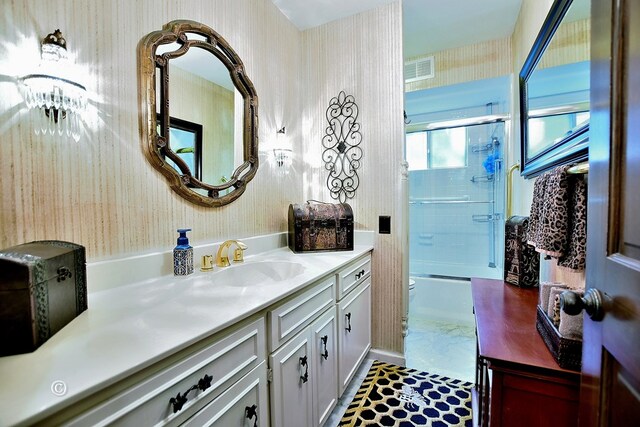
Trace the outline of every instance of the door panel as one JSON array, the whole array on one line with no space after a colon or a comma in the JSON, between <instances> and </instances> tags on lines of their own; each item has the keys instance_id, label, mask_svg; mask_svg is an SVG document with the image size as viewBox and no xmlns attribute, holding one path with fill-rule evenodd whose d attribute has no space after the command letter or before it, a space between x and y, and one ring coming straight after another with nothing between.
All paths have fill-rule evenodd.
<instances>
[{"instance_id":1,"label":"door panel","mask_svg":"<svg viewBox=\"0 0 640 427\"><path fill-rule=\"evenodd\" d=\"M311 387L313 374L309 367L309 358L312 354L309 329L306 329L276 351L270 357L270 365L273 370L273 380L270 385L271 399L271 411L272 425L280 427L299 427L312 425L312 391Z\"/></svg>"},{"instance_id":2,"label":"door panel","mask_svg":"<svg viewBox=\"0 0 640 427\"><path fill-rule=\"evenodd\" d=\"M314 382L314 409L313 413L314 421L314 426L323 426L330 415L337 402L338 392L338 374L336 332L336 308L333 306L311 325L313 347L312 351Z\"/></svg>"},{"instance_id":3,"label":"door panel","mask_svg":"<svg viewBox=\"0 0 640 427\"><path fill-rule=\"evenodd\" d=\"M640 2L633 0L592 0L592 33L591 106L589 197L586 283L588 288L596 288L604 293L604 318L600 321L591 320L585 313L580 419L580 424L589 426L634 425L640 417L640 362L638 355L640 344L640 194L638 186L640 182L640 92Z\"/></svg>"}]
</instances>

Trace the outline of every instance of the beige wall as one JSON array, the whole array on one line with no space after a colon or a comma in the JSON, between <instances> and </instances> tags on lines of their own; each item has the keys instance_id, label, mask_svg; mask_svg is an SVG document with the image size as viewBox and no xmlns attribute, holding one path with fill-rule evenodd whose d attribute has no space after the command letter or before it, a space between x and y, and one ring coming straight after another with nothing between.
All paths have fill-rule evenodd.
<instances>
[{"instance_id":1,"label":"beige wall","mask_svg":"<svg viewBox=\"0 0 640 427\"><path fill-rule=\"evenodd\" d=\"M407 92L450 85L477 80L486 79L508 75L512 72L511 61L509 55L511 48L511 37L483 42L406 59L406 61L416 60L430 56L434 56L435 71L433 78L426 79L408 83L404 86Z\"/></svg>"},{"instance_id":2,"label":"beige wall","mask_svg":"<svg viewBox=\"0 0 640 427\"><path fill-rule=\"evenodd\" d=\"M327 125L325 115L330 99L343 91L348 95L353 95L359 108L358 121L361 125L363 157L359 171L360 184L354 199L347 201L353 208L357 227L377 231L379 215L391 215L391 235L375 234L372 304L373 321L372 330L372 346L399 353L404 352L401 326L402 310L402 256L402 242L406 227L401 219L407 207L401 200L401 168L404 136L403 109L402 8L399 1L380 8L305 31L304 44L306 55L304 106L301 117L305 132L303 173L305 185L303 199L331 200L326 183L326 172L321 161L322 146L321 141Z\"/></svg>"},{"instance_id":3,"label":"beige wall","mask_svg":"<svg viewBox=\"0 0 640 427\"><path fill-rule=\"evenodd\" d=\"M31 131L28 113L12 81L0 78L0 167L4 172L0 197L0 248L37 239L61 239L86 245L89 261L135 253L171 249L175 244L177 227L192 227L191 240L195 244L232 237L242 237L285 230L287 203L301 198L302 186L299 178L278 176L264 161L244 195L232 205L216 209L196 207L170 191L165 178L151 167L143 154L138 123L136 47L143 36L173 19L192 19L209 25L227 39L242 59L259 95L259 137L263 142L275 135L276 125L285 122L293 135L300 135L301 83L303 50L301 34L269 0L240 0L194 1L62 0L51 1L3 1L0 29L0 75L16 76L25 53L39 52L39 40L58 27L66 36L70 52L82 69L91 100L82 138L78 144L69 138L35 136Z\"/></svg>"},{"instance_id":4,"label":"beige wall","mask_svg":"<svg viewBox=\"0 0 640 427\"><path fill-rule=\"evenodd\" d=\"M212 1L162 0L59 0L3 1L0 33L0 167L4 172L0 185L0 248L40 239L60 239L84 244L90 261L173 248L179 227L190 227L192 244L285 231L288 204L313 199L330 200L325 187L326 176L320 161L320 142L325 128L324 115L329 99L343 90L354 96L360 108L364 155L361 168L361 185L352 204L358 229L377 229L378 215L392 216L392 235L375 235L373 346L402 353L401 319L402 237L404 226L400 221L406 206L398 202L403 148L402 12L401 1L302 33L294 27L269 0L220 0ZM264 147L275 139L277 129L286 125L286 137L293 146L295 156L292 173L283 176L272 169L262 154L259 171L241 198L224 208L202 208L191 204L171 192L163 176L151 167L143 154L138 123L136 48L141 37L173 19L192 19L209 25L224 37L240 55L259 96L259 144ZM91 101L80 143L67 138L37 136L32 133L30 117L11 77L24 74L20 67L25 53L39 54L39 39L59 27L84 74Z\"/></svg>"}]
</instances>

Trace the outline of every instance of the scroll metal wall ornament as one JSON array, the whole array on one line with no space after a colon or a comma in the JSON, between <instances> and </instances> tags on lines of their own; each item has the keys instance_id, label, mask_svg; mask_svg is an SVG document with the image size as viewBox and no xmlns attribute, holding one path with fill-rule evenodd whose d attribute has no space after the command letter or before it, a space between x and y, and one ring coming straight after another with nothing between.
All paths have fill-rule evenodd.
<instances>
[{"instance_id":1,"label":"scroll metal wall ornament","mask_svg":"<svg viewBox=\"0 0 640 427\"><path fill-rule=\"evenodd\" d=\"M359 110L352 95L347 95L342 90L338 96L331 99L326 112L326 117L329 123L326 129L326 133L322 140L324 150L322 156L326 168L329 172L327 183L332 198L343 203L349 198L353 198L359 185L359 177L357 173L363 153L359 146L362 140L362 135L360 131L360 125L357 121Z\"/></svg>"}]
</instances>

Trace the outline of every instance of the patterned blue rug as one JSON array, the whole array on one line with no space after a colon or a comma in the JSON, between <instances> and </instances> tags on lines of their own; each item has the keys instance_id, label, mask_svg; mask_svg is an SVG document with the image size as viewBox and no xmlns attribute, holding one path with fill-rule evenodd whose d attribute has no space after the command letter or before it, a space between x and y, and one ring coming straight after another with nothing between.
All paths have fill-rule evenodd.
<instances>
[{"instance_id":1,"label":"patterned blue rug","mask_svg":"<svg viewBox=\"0 0 640 427\"><path fill-rule=\"evenodd\" d=\"M372 365L367 375L341 420L339 426L390 426L399 427L422 426L444 427L455 426L472 427L471 389L474 384L462 381L381 362L376 360Z\"/></svg>"}]
</instances>

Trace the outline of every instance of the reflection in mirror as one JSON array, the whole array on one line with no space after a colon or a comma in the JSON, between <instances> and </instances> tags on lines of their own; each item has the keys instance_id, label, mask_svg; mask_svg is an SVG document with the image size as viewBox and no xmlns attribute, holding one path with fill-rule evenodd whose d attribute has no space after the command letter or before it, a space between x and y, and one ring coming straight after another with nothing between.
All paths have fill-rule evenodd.
<instances>
[{"instance_id":1,"label":"reflection in mirror","mask_svg":"<svg viewBox=\"0 0 640 427\"><path fill-rule=\"evenodd\" d=\"M202 180L202 125L173 117L170 117L170 138L172 150L181 158L196 179ZM180 172L179 166L169 158L164 160L177 171Z\"/></svg>"},{"instance_id":2,"label":"reflection in mirror","mask_svg":"<svg viewBox=\"0 0 640 427\"><path fill-rule=\"evenodd\" d=\"M191 21L174 21L164 26L163 30L149 34L141 43L141 87L143 96L147 87L155 90L148 92L144 109L149 115L143 125L148 124L147 131L150 160L170 181L172 187L185 198L204 206L220 206L235 200L244 190L246 185L254 176L258 165L257 150L257 97L251 83L244 73L242 62L224 39L208 27Z\"/></svg>"},{"instance_id":3,"label":"reflection in mirror","mask_svg":"<svg viewBox=\"0 0 640 427\"><path fill-rule=\"evenodd\" d=\"M590 77L590 0L556 0L553 5L542 29L526 62L520 75L521 80L522 176L531 177L561 164L585 160L588 155L588 140Z\"/></svg>"}]
</instances>

